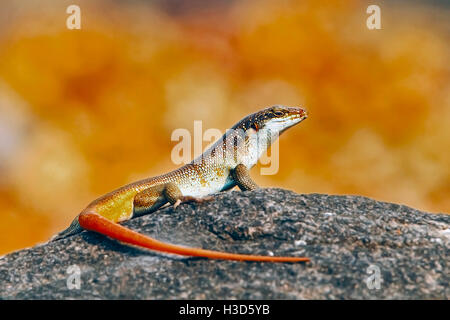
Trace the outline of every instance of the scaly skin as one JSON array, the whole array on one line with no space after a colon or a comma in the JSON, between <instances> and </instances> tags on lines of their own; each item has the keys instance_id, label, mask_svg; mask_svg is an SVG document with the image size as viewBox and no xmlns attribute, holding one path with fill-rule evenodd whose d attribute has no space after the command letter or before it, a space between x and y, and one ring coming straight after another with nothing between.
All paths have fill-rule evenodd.
<instances>
[{"instance_id":1,"label":"scaly skin","mask_svg":"<svg viewBox=\"0 0 450 320\"><path fill-rule=\"evenodd\" d=\"M124 186L95 200L84 209L72 223L70 227L56 236L54 241L79 232L84 229L97 232L123 242L157 251L182 255L204 257L214 259L254 261L287 262L304 262L310 259L303 257L281 257L235 254L195 248L191 248L164 243L120 225L117 223L139 216L153 212L169 202L176 208L180 203L191 201L200 202L212 200L209 195L230 189L237 185L242 190L252 190L258 187L251 178L248 172L256 163L262 154L278 136L282 132L306 118L306 111L300 108L293 108L278 106L274 106L248 116L239 122L220 139L200 156L192 162L173 171L163 175L143 180Z\"/></svg>"}]
</instances>

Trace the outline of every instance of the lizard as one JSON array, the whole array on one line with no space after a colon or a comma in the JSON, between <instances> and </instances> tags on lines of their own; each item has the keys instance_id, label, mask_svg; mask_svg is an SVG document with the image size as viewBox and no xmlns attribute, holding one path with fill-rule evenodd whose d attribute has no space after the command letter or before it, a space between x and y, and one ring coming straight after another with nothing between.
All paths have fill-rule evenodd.
<instances>
[{"instance_id":1,"label":"lizard","mask_svg":"<svg viewBox=\"0 0 450 320\"><path fill-rule=\"evenodd\" d=\"M200 203L212 200L212 195L238 186L242 191L258 189L258 185L253 181L249 174L249 170L256 164L259 158L278 137L284 131L307 118L307 113L305 109L297 107L288 107L276 105L249 115L237 123L201 155L189 163L168 173L131 183L100 197L92 202L76 217L68 228L52 238L51 241L59 240L86 230L99 233L124 243L160 252L195 257L201 257L213 259L249 261L286 262L306 262L310 259L306 257L288 257L239 254L188 247L162 242L151 237L135 231L119 223L127 220L154 212L164 206L171 205L176 209L181 203L190 202Z\"/></svg>"}]
</instances>

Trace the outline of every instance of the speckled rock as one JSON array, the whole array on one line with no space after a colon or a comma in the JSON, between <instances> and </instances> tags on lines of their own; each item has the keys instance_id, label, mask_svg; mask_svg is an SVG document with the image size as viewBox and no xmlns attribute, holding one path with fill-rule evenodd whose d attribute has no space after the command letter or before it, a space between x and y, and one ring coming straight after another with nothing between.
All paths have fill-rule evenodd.
<instances>
[{"instance_id":1,"label":"speckled rock","mask_svg":"<svg viewBox=\"0 0 450 320\"><path fill-rule=\"evenodd\" d=\"M58 241L15 252L0 258L0 297L4 299L190 299L387 299L450 299L449 268L450 215L444 214L433 214L421 212L405 206L381 202L358 196L335 196L316 194L301 195L281 189L261 189L249 192L234 191L217 195L213 201L202 204L183 204L175 210L167 208L156 213L129 221L123 224L141 232L172 243L242 253L309 256L313 261L309 263L287 264L216 261L198 258L189 258L160 254L127 246L97 234L86 232ZM76 277L76 270L80 271L78 284Z\"/></svg>"}]
</instances>

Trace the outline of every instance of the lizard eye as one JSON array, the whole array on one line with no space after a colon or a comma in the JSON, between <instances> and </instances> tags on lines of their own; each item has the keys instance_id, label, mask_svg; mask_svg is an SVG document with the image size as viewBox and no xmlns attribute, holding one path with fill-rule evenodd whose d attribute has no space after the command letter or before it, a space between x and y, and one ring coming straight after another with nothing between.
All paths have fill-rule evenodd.
<instances>
[{"instance_id":1,"label":"lizard eye","mask_svg":"<svg viewBox=\"0 0 450 320\"><path fill-rule=\"evenodd\" d=\"M274 114L278 117L284 116L282 115L285 114L281 111L275 111Z\"/></svg>"}]
</instances>

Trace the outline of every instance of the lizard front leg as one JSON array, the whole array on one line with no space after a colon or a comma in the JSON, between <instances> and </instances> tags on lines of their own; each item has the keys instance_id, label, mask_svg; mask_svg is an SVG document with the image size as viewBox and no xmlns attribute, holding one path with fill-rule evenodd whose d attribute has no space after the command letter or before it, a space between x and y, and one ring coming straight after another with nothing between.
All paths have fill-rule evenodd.
<instances>
[{"instance_id":1,"label":"lizard front leg","mask_svg":"<svg viewBox=\"0 0 450 320\"><path fill-rule=\"evenodd\" d=\"M236 166L236 167L231 173L233 178L237 185L242 191L246 191L258 189L258 185L254 182L250 176L249 171L245 165L241 164L240 164Z\"/></svg>"}]
</instances>

